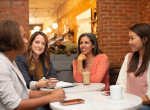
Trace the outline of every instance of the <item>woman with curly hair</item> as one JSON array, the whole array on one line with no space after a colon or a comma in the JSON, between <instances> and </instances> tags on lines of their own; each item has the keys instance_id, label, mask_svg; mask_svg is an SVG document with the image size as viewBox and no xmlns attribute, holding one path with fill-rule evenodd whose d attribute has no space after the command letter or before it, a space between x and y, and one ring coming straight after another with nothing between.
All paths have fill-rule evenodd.
<instances>
[{"instance_id":1,"label":"woman with curly hair","mask_svg":"<svg viewBox=\"0 0 150 110\"><path fill-rule=\"evenodd\" d=\"M42 87L51 87L51 88L55 87L58 80L57 79L56 80L57 76L55 72L52 64L50 60L50 57L48 49L48 39L46 35L42 32L35 32L31 37L29 41L28 49L24 55L20 55L16 57L15 61L23 75L26 82L28 88L33 89L38 89Z\"/></svg>"}]
</instances>

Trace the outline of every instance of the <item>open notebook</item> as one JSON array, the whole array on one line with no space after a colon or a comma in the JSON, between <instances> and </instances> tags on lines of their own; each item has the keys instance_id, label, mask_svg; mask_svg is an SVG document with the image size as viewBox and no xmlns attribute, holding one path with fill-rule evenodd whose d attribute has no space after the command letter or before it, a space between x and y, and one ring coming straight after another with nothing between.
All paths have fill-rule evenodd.
<instances>
[{"instance_id":1,"label":"open notebook","mask_svg":"<svg viewBox=\"0 0 150 110\"><path fill-rule=\"evenodd\" d=\"M68 82L60 81L58 82L57 83L55 88L54 86L55 90L57 88L64 88L76 86L76 83L70 83Z\"/></svg>"}]
</instances>

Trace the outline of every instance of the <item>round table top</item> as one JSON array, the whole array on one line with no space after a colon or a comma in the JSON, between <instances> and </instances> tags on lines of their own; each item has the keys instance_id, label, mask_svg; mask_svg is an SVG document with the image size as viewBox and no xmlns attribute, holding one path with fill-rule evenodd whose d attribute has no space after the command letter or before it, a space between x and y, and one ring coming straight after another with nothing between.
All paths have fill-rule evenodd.
<instances>
[{"instance_id":1,"label":"round table top","mask_svg":"<svg viewBox=\"0 0 150 110\"><path fill-rule=\"evenodd\" d=\"M90 85L85 85L82 83L75 83L78 85L73 87L67 88L62 89L66 92L64 93L75 93L79 92L92 91L100 91L105 89L105 84L101 83L90 83Z\"/></svg>"},{"instance_id":2,"label":"round table top","mask_svg":"<svg viewBox=\"0 0 150 110\"><path fill-rule=\"evenodd\" d=\"M123 110L121 109L126 110L135 110L141 107L142 105L142 99L139 97L138 96L126 93L123 94L123 99L119 100L113 100L109 97L111 96L106 96L102 95L102 91L89 91L85 92L81 92L73 93L66 94L66 100L80 98L85 100L86 101L82 104L78 104L65 106L60 105L60 103L58 102L50 103L51 108L55 110Z\"/></svg>"}]
</instances>

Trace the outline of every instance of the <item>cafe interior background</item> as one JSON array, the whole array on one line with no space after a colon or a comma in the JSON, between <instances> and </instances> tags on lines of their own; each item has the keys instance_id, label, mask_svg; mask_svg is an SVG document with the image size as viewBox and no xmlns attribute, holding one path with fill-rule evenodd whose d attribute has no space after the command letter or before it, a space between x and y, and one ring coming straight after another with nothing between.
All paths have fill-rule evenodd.
<instances>
[{"instance_id":1,"label":"cafe interior background","mask_svg":"<svg viewBox=\"0 0 150 110\"><path fill-rule=\"evenodd\" d=\"M56 33L58 38L63 37L67 42L69 34L73 35L73 39L75 44L77 45L77 40L80 34L84 32L90 32L96 35L98 41L99 49L104 53L108 55L109 59L110 73L113 77L117 76L125 56L129 52L128 39L128 30L133 24L141 22L150 23L150 0L0 0L0 21L8 19L16 20L21 23L24 27L27 34L27 36L31 36L32 32L33 32L37 29L46 33L50 40Z\"/></svg>"}]
</instances>

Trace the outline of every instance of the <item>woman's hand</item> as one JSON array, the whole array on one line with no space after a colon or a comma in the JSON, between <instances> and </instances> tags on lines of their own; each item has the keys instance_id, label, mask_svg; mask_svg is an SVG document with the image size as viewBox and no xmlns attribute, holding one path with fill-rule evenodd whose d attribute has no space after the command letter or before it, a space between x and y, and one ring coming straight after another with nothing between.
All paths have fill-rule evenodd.
<instances>
[{"instance_id":1,"label":"woman's hand","mask_svg":"<svg viewBox=\"0 0 150 110\"><path fill-rule=\"evenodd\" d=\"M81 74L82 74L83 64L83 60L87 59L87 57L82 53L78 56L77 61L77 68L76 66L77 70L76 71L80 73Z\"/></svg>"},{"instance_id":2,"label":"woman's hand","mask_svg":"<svg viewBox=\"0 0 150 110\"><path fill-rule=\"evenodd\" d=\"M48 84L49 80L41 80L37 83L36 83L35 87L38 89L43 87L47 87L47 82Z\"/></svg>"},{"instance_id":3,"label":"woman's hand","mask_svg":"<svg viewBox=\"0 0 150 110\"><path fill-rule=\"evenodd\" d=\"M61 102L64 101L65 97L66 98L64 90L60 88L59 88L57 89L56 89L51 92L52 98L51 97L52 101L53 102L57 102L57 101Z\"/></svg>"},{"instance_id":4,"label":"woman's hand","mask_svg":"<svg viewBox=\"0 0 150 110\"><path fill-rule=\"evenodd\" d=\"M57 85L55 84L59 81L55 78L50 78L47 83L47 87L53 88Z\"/></svg>"},{"instance_id":5,"label":"woman's hand","mask_svg":"<svg viewBox=\"0 0 150 110\"><path fill-rule=\"evenodd\" d=\"M59 81L55 78L51 78L47 80L41 80L34 86L38 89L44 87L48 87L53 88L57 85L55 84Z\"/></svg>"},{"instance_id":6,"label":"woman's hand","mask_svg":"<svg viewBox=\"0 0 150 110\"><path fill-rule=\"evenodd\" d=\"M77 60L80 61L82 61L88 58L82 53L78 56Z\"/></svg>"}]
</instances>

